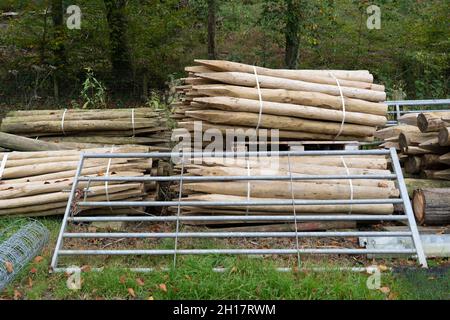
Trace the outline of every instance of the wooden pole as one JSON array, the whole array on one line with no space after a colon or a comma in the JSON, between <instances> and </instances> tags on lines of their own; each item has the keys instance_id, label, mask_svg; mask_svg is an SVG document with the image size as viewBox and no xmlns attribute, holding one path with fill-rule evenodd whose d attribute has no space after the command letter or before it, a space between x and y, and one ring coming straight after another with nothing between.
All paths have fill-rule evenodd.
<instances>
[{"instance_id":1,"label":"wooden pole","mask_svg":"<svg viewBox=\"0 0 450 320\"><path fill-rule=\"evenodd\" d=\"M340 91L338 86L334 85L320 84L295 80L260 75L258 78L259 85L263 88L281 89L305 91L319 92L336 96L340 96ZM251 87L256 87L256 79L255 75L239 72L220 72L218 73L199 73L198 76L202 78L230 84ZM377 102L384 101L386 100L386 96L385 92L341 86L341 89L344 96L352 98L360 99Z\"/></svg>"},{"instance_id":2,"label":"wooden pole","mask_svg":"<svg viewBox=\"0 0 450 320\"><path fill-rule=\"evenodd\" d=\"M258 100L254 100L239 98L227 97L223 97L194 98L194 102L201 103L211 107L226 111L248 112L259 113L261 110L263 114L268 114L285 116L298 117L307 119L324 120L339 122L345 119L345 122L370 126L384 126L387 120L386 117L362 113L350 112L345 112L340 111L294 104L271 102L263 102L262 111Z\"/></svg>"},{"instance_id":3,"label":"wooden pole","mask_svg":"<svg viewBox=\"0 0 450 320\"><path fill-rule=\"evenodd\" d=\"M315 92L287 90L285 89L262 89L260 90L263 101L298 104L301 105L314 106L329 109L342 110L342 101L341 97ZM193 86L193 91L199 94L209 96L225 96L258 100L259 98L258 90L255 88L221 84L216 84L212 85L203 85ZM358 112L386 116L388 106L383 103L376 103L359 99L354 99L345 97L344 99L346 110L352 112Z\"/></svg>"}]
</instances>

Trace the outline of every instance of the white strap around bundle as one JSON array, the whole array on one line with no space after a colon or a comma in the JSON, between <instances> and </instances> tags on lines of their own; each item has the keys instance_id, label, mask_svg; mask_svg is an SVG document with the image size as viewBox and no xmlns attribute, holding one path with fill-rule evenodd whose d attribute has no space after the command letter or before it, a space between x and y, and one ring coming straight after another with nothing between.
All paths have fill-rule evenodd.
<instances>
[{"instance_id":1,"label":"white strap around bundle","mask_svg":"<svg viewBox=\"0 0 450 320\"><path fill-rule=\"evenodd\" d=\"M349 179L350 195L350 200L353 201L354 195L354 193L352 179ZM347 176L351 174L350 173L345 161L344 157L342 156L341 155L341 159L344 166L346 170ZM347 213L351 214L352 212L352 204L350 204L349 212Z\"/></svg>"},{"instance_id":2,"label":"white strap around bundle","mask_svg":"<svg viewBox=\"0 0 450 320\"><path fill-rule=\"evenodd\" d=\"M106 201L109 202L110 202L108 187L108 181L105 181L105 193ZM109 158L105 175L105 177L108 177L109 175L110 168L112 160L112 158ZM113 146L112 144L110 153L113 153L114 148L114 144ZM110 209L112 212L112 208L110 205Z\"/></svg>"},{"instance_id":3,"label":"white strap around bundle","mask_svg":"<svg viewBox=\"0 0 450 320\"><path fill-rule=\"evenodd\" d=\"M337 84L339 91L341 99L343 116L342 115L342 120L340 128L337 134L334 138L335 141L342 133L344 127L346 114L345 101L343 93L339 80L337 79L333 73L330 73L331 77L333 77Z\"/></svg>"},{"instance_id":4,"label":"white strap around bundle","mask_svg":"<svg viewBox=\"0 0 450 320\"><path fill-rule=\"evenodd\" d=\"M3 173L6 166L6 164L8 157L8 153L5 153L3 156L2 163L1 161L0 168L0 180L2 180Z\"/></svg>"},{"instance_id":5,"label":"white strap around bundle","mask_svg":"<svg viewBox=\"0 0 450 320\"><path fill-rule=\"evenodd\" d=\"M261 122L263 107L263 103L261 91L259 83L259 81L256 66L253 66L256 82L258 93L260 109L259 110L258 123L257 121L256 131L258 131Z\"/></svg>"},{"instance_id":6,"label":"white strap around bundle","mask_svg":"<svg viewBox=\"0 0 450 320\"><path fill-rule=\"evenodd\" d=\"M134 139L135 135L135 115L134 110L135 112L134 107L131 111L132 121L132 136Z\"/></svg>"},{"instance_id":7,"label":"white strap around bundle","mask_svg":"<svg viewBox=\"0 0 450 320\"><path fill-rule=\"evenodd\" d=\"M61 128L63 135L67 135L66 134L64 130L64 121L67 110L68 109L64 109L64 110L61 121Z\"/></svg>"}]
</instances>

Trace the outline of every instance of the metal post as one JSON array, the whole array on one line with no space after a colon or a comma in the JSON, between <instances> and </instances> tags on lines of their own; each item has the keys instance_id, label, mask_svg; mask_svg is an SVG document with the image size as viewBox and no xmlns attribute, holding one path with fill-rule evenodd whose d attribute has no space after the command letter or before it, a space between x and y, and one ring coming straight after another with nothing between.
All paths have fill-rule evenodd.
<instances>
[{"instance_id":1,"label":"metal post","mask_svg":"<svg viewBox=\"0 0 450 320\"><path fill-rule=\"evenodd\" d=\"M422 267L426 268L428 267L425 254L424 253L421 240L416 223L412 207L410 201L408 193L404 180L402 170L400 166L399 160L395 148L390 148L390 152L391 156L393 169L398 178L398 186L400 191L400 195L403 202L405 213L408 218L408 222L412 235L414 245L417 252L417 257Z\"/></svg>"},{"instance_id":2,"label":"metal post","mask_svg":"<svg viewBox=\"0 0 450 320\"><path fill-rule=\"evenodd\" d=\"M398 104L395 105L396 109L396 120L397 124L398 124L400 116L401 116L400 111L400 105Z\"/></svg>"},{"instance_id":3,"label":"metal post","mask_svg":"<svg viewBox=\"0 0 450 320\"><path fill-rule=\"evenodd\" d=\"M78 178L81 173L84 161L84 153L81 153L80 158L78 165L69 197L66 208L64 216L62 221L60 230L51 263L51 270L57 267L58 259L58 254L63 244L63 235L64 235L67 223L70 213L72 204L78 183Z\"/></svg>"}]
</instances>

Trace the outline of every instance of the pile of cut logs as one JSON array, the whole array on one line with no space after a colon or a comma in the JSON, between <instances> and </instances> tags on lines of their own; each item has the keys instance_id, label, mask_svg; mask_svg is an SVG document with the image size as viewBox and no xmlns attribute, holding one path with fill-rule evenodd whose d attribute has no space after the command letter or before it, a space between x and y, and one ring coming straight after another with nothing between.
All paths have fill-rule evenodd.
<instances>
[{"instance_id":1,"label":"pile of cut logs","mask_svg":"<svg viewBox=\"0 0 450 320\"><path fill-rule=\"evenodd\" d=\"M4 133L14 134L0 136L0 146L11 150L26 151L45 150L64 149L96 148L108 145L147 145L152 151L167 150L167 143L170 139L170 133L167 129L165 117L161 111L156 111L149 108L137 108L135 109L77 109L55 110L34 110L12 111L8 113L1 123L0 130ZM27 142L14 135L38 139L41 143L36 142L37 147L29 147ZM56 143L53 148L52 143Z\"/></svg>"},{"instance_id":2,"label":"pile of cut logs","mask_svg":"<svg viewBox=\"0 0 450 320\"><path fill-rule=\"evenodd\" d=\"M411 193L413 209L417 222L422 225L444 225L450 223L450 182L444 180L450 180L450 111L441 112L411 113L399 118L400 125L386 128L378 131L374 136L385 141L382 146L398 148L405 172L411 175L418 175L424 179L405 179L409 190L415 190Z\"/></svg>"},{"instance_id":3,"label":"pile of cut logs","mask_svg":"<svg viewBox=\"0 0 450 320\"><path fill-rule=\"evenodd\" d=\"M174 131L181 136L184 129L194 131L194 121L202 121L204 131L210 128L220 129L223 133L227 129L279 129L279 140L346 140L371 141L376 128L386 123L387 105L382 102L386 99L384 86L373 83L373 76L366 70L351 71L343 70L288 70L263 68L234 62L215 60L194 60L198 65L185 68L189 75L184 79L184 85L175 88L181 93L181 99L173 104L174 117L178 122L179 129Z\"/></svg>"},{"instance_id":4,"label":"pile of cut logs","mask_svg":"<svg viewBox=\"0 0 450 320\"><path fill-rule=\"evenodd\" d=\"M374 199L398 197L399 193L393 180L359 179L350 180L311 180L301 181L297 180L269 181L190 182L184 181L182 187L182 201L232 201L288 199ZM288 175L291 171L293 176L307 175L342 174L356 174L360 175L389 174L387 159L383 156L355 156L334 157L300 156L302 157L279 158L279 162L265 158L245 160L239 160L212 158L204 158L202 164L184 164L186 175L203 176L241 176ZM188 215L263 215L267 214L282 215L292 215L294 209L292 205L283 206L221 206L181 207L181 214ZM294 207L297 215L312 214L393 214L394 208L392 204L368 205L298 205ZM299 230L322 230L354 227L354 222L322 222L318 221L313 223L298 224ZM263 228L267 231L279 231L291 229L293 224L281 224L273 221ZM191 223L213 226L219 223L207 221ZM236 222L220 221L220 225L236 226ZM243 230L252 230L252 226L239 227ZM174 185L173 190L179 192L179 185ZM171 208L175 212L178 208Z\"/></svg>"},{"instance_id":5,"label":"pile of cut logs","mask_svg":"<svg viewBox=\"0 0 450 320\"><path fill-rule=\"evenodd\" d=\"M383 147L396 147L400 152L404 165L405 172L409 174L420 174L422 177L430 179L441 179L450 180L450 112L437 112L433 113L408 114L406 118L400 119L400 125L391 127L385 128L376 132L375 137L384 140Z\"/></svg>"},{"instance_id":6,"label":"pile of cut logs","mask_svg":"<svg viewBox=\"0 0 450 320\"><path fill-rule=\"evenodd\" d=\"M17 216L39 216L63 214L65 210L70 191L80 157L80 151L72 150L57 151L19 152L2 153L1 157L4 164L0 184L0 216L12 215ZM91 201L106 201L127 200L131 201L148 200L154 200L156 186L154 182L138 183L112 182L93 182L88 185L87 199ZM85 176L140 176L152 174L152 159L130 159L86 159L81 174ZM100 214L138 214L144 212L145 208L100 208L78 207L77 212L83 210L83 213ZM121 153L138 152L148 152L150 148L143 146L118 146L113 148L93 149L82 150L91 153L102 153L117 152ZM87 182L79 182L77 196L83 199Z\"/></svg>"}]
</instances>

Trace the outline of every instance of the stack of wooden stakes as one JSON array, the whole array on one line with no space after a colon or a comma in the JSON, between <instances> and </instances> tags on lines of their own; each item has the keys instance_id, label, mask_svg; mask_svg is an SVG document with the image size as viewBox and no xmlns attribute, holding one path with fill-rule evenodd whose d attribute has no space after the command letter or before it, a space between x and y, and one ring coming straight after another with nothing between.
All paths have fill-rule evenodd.
<instances>
[{"instance_id":1,"label":"stack of wooden stakes","mask_svg":"<svg viewBox=\"0 0 450 320\"><path fill-rule=\"evenodd\" d=\"M291 181L287 180L275 181L183 182L182 192L182 201L233 201L287 199L376 199L395 197L400 196L393 180L361 179L353 180L323 180ZM294 176L302 175L347 174L369 175L390 173L387 159L383 156L353 156L335 157L301 156L286 158L282 157L278 159L262 158L245 160L213 158L207 158L200 160L199 165L194 161L184 165L185 175L204 176L240 176L289 175L290 170ZM284 206L228 206L222 207L212 206L190 207L181 206L181 215L292 215L294 211L292 204ZM295 210L297 215L320 214L392 214L394 210L393 204L369 205L319 205L295 206ZM219 222L204 221L189 223L214 227L228 227L251 231L288 231L295 227L294 223L281 224L275 221L260 223L258 227L250 226L245 226L245 222L223 221ZM327 222L315 221L307 223L298 223L297 230L323 230L355 227L355 222L341 222L335 221ZM179 185L174 185L173 190L179 192ZM178 208L174 206L171 211L176 212Z\"/></svg>"},{"instance_id":2,"label":"stack of wooden stakes","mask_svg":"<svg viewBox=\"0 0 450 320\"><path fill-rule=\"evenodd\" d=\"M450 111L437 112L413 113L403 116L399 119L400 125L383 129L377 132L374 136L385 141L383 147L395 147L400 151L405 172L410 175L417 175L423 179L406 179L407 187L413 191L411 195L414 212L417 222L422 225L444 225L450 223L450 178Z\"/></svg>"},{"instance_id":3,"label":"stack of wooden stakes","mask_svg":"<svg viewBox=\"0 0 450 320\"><path fill-rule=\"evenodd\" d=\"M400 152L404 165L405 172L412 175L419 174L424 178L450 180L450 112L437 112L433 113L408 114L406 118L400 118L400 125L391 127L385 128L376 132L375 137L385 141L381 146L388 147L396 147Z\"/></svg>"},{"instance_id":4,"label":"stack of wooden stakes","mask_svg":"<svg viewBox=\"0 0 450 320\"><path fill-rule=\"evenodd\" d=\"M182 136L186 129L191 133L194 129L194 121L202 120L202 131L212 128L217 129L224 133L228 129L279 129L279 140L317 140L372 141L376 128L386 123L387 105L382 102L386 99L384 86L373 83L373 76L368 71L324 70L287 70L263 68L234 62L213 60L195 60L197 66L185 67L190 76L184 79L184 85L176 88L181 94L181 99L173 104L174 117L178 122L178 128L174 132Z\"/></svg>"},{"instance_id":5,"label":"stack of wooden stakes","mask_svg":"<svg viewBox=\"0 0 450 320\"><path fill-rule=\"evenodd\" d=\"M14 152L1 154L3 167L0 184L0 216L12 215L17 216L43 216L64 214L76 170L80 157L80 151L72 150L62 151ZM137 183L117 182L100 182L79 182L77 192L77 199L84 199L84 188L89 187L86 196L89 201L116 201L121 200L136 201L145 200L150 201L155 199L156 193L156 186L154 182ZM118 159L92 159L85 160L81 174L85 176L141 176L155 174L151 159L122 158ZM100 208L78 207L74 211L86 214L144 214L145 207L132 208ZM150 148L143 146L118 146L100 149L87 149L82 151L92 153L125 153L148 152Z\"/></svg>"},{"instance_id":6,"label":"stack of wooden stakes","mask_svg":"<svg viewBox=\"0 0 450 320\"><path fill-rule=\"evenodd\" d=\"M3 120L0 128L2 132L40 140L44 143L47 142L56 143L63 149L97 148L107 145L145 145L154 151L167 150L170 133L167 129L166 119L163 112L146 108L137 108L135 109L77 109L55 110L28 110L8 112ZM9 136L0 137L0 143L5 142L1 147L5 147L11 150L24 150L20 140L16 141Z\"/></svg>"}]
</instances>

